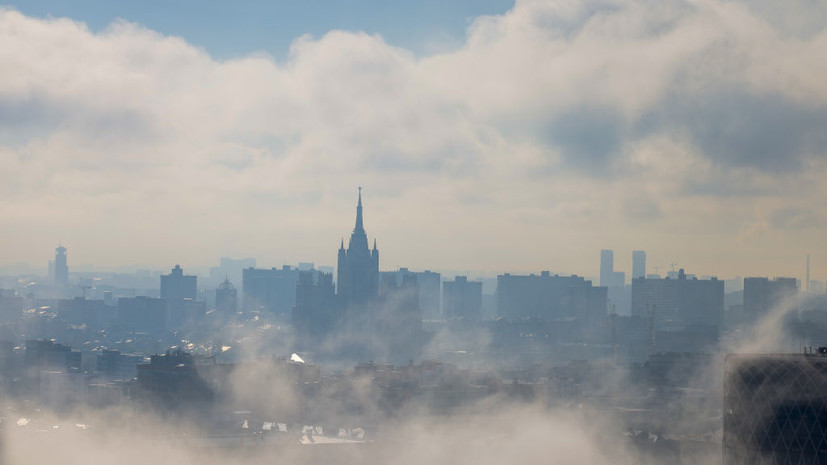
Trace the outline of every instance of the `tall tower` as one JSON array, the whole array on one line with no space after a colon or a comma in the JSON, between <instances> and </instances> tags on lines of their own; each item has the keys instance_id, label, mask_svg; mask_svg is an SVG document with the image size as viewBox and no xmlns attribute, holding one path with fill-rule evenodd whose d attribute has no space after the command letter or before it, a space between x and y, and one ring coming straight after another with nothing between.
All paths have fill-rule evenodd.
<instances>
[{"instance_id":1,"label":"tall tower","mask_svg":"<svg viewBox=\"0 0 827 465\"><path fill-rule=\"evenodd\" d=\"M605 287L614 287L613 250L601 250L600 269L600 286Z\"/></svg>"},{"instance_id":2,"label":"tall tower","mask_svg":"<svg viewBox=\"0 0 827 465\"><path fill-rule=\"evenodd\" d=\"M337 291L340 299L345 306L364 304L372 300L378 296L379 273L379 253L374 239L373 250L369 249L367 236L363 224L363 211L360 186L358 197L357 210L355 226L351 235L348 248L345 249L343 240L338 251L337 282Z\"/></svg>"},{"instance_id":3,"label":"tall tower","mask_svg":"<svg viewBox=\"0 0 827 465\"><path fill-rule=\"evenodd\" d=\"M636 250L632 252L632 278L645 278L646 270L646 255L645 251L640 250Z\"/></svg>"},{"instance_id":4,"label":"tall tower","mask_svg":"<svg viewBox=\"0 0 827 465\"><path fill-rule=\"evenodd\" d=\"M66 253L67 249L60 244L56 249L56 253L54 263L54 278L56 286L66 286L68 282L68 272L67 257Z\"/></svg>"}]
</instances>

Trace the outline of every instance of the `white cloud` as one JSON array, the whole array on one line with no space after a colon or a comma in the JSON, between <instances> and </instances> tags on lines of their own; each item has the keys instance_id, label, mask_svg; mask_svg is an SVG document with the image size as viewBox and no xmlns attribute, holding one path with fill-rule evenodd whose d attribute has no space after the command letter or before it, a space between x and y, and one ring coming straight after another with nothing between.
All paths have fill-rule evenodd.
<instances>
[{"instance_id":1,"label":"white cloud","mask_svg":"<svg viewBox=\"0 0 827 465\"><path fill-rule=\"evenodd\" d=\"M597 266L587 261L602 247L639 248L705 272L737 273L737 266L760 267L748 250L770 246L782 236L755 234L756 201L799 212L803 198L812 199L801 218L824 218L825 190L810 180L824 174L823 121L827 121L827 64L819 58L827 48L827 30L809 25L808 34L789 34L790 23L808 18L800 11L781 22L770 20L764 10L732 1L676 1L519 2L505 15L479 18L470 26L466 43L457 50L419 58L370 34L340 31L295 40L285 64L261 54L219 62L194 45L121 21L96 34L71 19L33 19L10 9L0 12L0 134L3 249L5 260L44 260L56 240L69 244L73 261L109 264L128 262L207 262L222 254L258 255L261 263L295 262L303 258L331 264L338 237L349 232L355 186L365 185L367 230L379 237L385 265L503 270L553 268L591 274ZM723 262L705 250L710 238L744 252ZM788 253L817 247L817 237L808 233ZM802 232L789 226L811 222L785 222L787 236Z\"/></svg>"}]
</instances>

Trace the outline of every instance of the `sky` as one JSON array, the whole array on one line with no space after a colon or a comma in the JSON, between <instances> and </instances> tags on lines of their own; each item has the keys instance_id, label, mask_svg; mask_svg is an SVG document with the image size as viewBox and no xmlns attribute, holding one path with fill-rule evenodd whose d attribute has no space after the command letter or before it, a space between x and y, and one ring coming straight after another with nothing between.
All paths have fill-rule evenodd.
<instances>
[{"instance_id":1,"label":"sky","mask_svg":"<svg viewBox=\"0 0 827 465\"><path fill-rule=\"evenodd\" d=\"M809 0L773 1L673 0L389 2L68 2L34 0L0 9L0 246L0 266L22 261L44 267L59 242L68 248L69 263L198 267L217 264L219 257L256 257L261 267L310 261L333 266L340 239L351 234L358 186L362 185L367 235L378 240L381 269L395 268L598 274L600 248L614 249L616 269L630 271L632 249L646 249L649 268L678 266L698 275L803 276L806 253L811 253L812 279L827 279L824 230L827 225L827 59L827 2Z\"/></svg>"}]
</instances>

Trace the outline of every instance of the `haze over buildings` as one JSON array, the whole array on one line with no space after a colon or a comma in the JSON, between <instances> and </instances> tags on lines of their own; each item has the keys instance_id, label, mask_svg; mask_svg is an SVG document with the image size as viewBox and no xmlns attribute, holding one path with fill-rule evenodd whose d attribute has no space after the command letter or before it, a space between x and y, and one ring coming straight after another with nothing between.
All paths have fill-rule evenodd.
<instances>
[{"instance_id":1,"label":"haze over buildings","mask_svg":"<svg viewBox=\"0 0 827 465\"><path fill-rule=\"evenodd\" d=\"M827 258L823 253L827 197L827 7L823 2L750 0L584 1L516 0L297 2L109 2L98 4L30 0L0 11L0 131L0 463L56 463L73 456L86 463L430 463L544 463L551 457L566 464L665 463L746 463L798 453L797 464L824 455L827 313Z\"/></svg>"}]
</instances>

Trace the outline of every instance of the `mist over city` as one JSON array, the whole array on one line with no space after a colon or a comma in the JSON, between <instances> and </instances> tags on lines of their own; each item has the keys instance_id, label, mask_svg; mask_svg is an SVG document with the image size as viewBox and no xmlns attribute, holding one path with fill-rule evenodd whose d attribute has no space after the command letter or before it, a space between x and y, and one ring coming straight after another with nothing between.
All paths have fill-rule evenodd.
<instances>
[{"instance_id":1,"label":"mist over city","mask_svg":"<svg viewBox=\"0 0 827 465\"><path fill-rule=\"evenodd\" d=\"M827 464L827 186L827 3L822 1L652 0L509 0L394 2L68 2L33 0L0 6L0 463L343 463L461 464L544 463L589 464Z\"/></svg>"}]
</instances>

